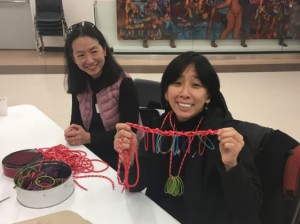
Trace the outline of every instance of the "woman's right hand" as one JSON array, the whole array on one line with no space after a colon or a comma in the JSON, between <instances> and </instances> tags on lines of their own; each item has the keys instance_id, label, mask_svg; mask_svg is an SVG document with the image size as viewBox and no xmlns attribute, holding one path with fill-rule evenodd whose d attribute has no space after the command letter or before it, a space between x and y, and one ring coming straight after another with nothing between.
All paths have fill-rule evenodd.
<instances>
[{"instance_id":1,"label":"woman's right hand","mask_svg":"<svg viewBox=\"0 0 300 224\"><path fill-rule=\"evenodd\" d=\"M122 162L124 163L124 158L123 156L124 152L130 153L128 157L125 157L130 160L125 162L129 162L132 166L134 159L134 150L138 150L135 148L135 149L132 147L137 147L137 139L136 134L132 131L130 126L125 123L117 123L116 126L117 133L115 134L114 141L114 147L115 151L117 151L121 157L120 157Z\"/></svg>"},{"instance_id":2,"label":"woman's right hand","mask_svg":"<svg viewBox=\"0 0 300 224\"><path fill-rule=\"evenodd\" d=\"M67 143L73 146L77 146L90 143L91 139L90 133L84 130L85 129L81 126L76 124L71 124L64 132L64 136Z\"/></svg>"}]
</instances>

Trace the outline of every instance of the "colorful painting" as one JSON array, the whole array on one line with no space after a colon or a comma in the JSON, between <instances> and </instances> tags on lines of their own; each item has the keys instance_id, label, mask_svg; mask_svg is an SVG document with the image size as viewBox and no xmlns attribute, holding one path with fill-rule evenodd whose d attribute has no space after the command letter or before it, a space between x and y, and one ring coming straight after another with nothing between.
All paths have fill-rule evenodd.
<instances>
[{"instance_id":1,"label":"colorful painting","mask_svg":"<svg viewBox=\"0 0 300 224\"><path fill-rule=\"evenodd\" d=\"M238 39L277 39L282 40L290 38L299 39L300 13L300 4L299 0L117 0L117 21L118 39L123 40L135 40L139 39L148 40L176 40L207 39L211 40Z\"/></svg>"}]
</instances>

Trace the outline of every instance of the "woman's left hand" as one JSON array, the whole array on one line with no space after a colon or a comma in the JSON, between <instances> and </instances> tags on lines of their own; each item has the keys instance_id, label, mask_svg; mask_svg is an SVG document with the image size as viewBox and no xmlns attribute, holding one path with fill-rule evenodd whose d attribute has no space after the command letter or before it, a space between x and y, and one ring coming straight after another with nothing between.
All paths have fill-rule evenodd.
<instances>
[{"instance_id":1,"label":"woman's left hand","mask_svg":"<svg viewBox=\"0 0 300 224\"><path fill-rule=\"evenodd\" d=\"M64 133L65 139L70 145L77 146L90 143L90 133L86 131L85 130L82 126L74 124L71 124L65 131Z\"/></svg>"},{"instance_id":2,"label":"woman's left hand","mask_svg":"<svg viewBox=\"0 0 300 224\"><path fill-rule=\"evenodd\" d=\"M230 127L229 128L225 128L219 129L218 136L219 143L219 147L223 164L224 164L226 170L228 171L232 168L237 165L237 158L240 152L244 145L244 143L243 136L239 133L234 129L234 128Z\"/></svg>"}]
</instances>

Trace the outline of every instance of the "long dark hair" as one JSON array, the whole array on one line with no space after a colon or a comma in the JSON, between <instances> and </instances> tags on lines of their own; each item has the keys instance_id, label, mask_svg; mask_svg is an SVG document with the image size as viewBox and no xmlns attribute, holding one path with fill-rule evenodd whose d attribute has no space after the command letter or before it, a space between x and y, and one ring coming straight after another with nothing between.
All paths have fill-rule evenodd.
<instances>
[{"instance_id":1,"label":"long dark hair","mask_svg":"<svg viewBox=\"0 0 300 224\"><path fill-rule=\"evenodd\" d=\"M211 64L208 59L199 53L190 51L183 53L176 57L169 63L164 72L161 81L161 101L167 112L170 109L165 99L165 94L167 90L169 85L173 83L177 80L188 65L193 64L195 65L195 69L199 79L203 85L207 90L208 94L211 99L210 103L214 104L214 101L217 100L219 101L220 93L220 83L219 78L215 70Z\"/></svg>"},{"instance_id":2,"label":"long dark hair","mask_svg":"<svg viewBox=\"0 0 300 224\"><path fill-rule=\"evenodd\" d=\"M86 89L89 77L85 72L78 68L73 59L73 52L72 45L73 41L79 37L83 37L85 36L93 38L97 40L104 50L105 48L106 50L105 62L101 76L104 83L102 84L105 86L109 86L116 82L124 72L122 68L116 61L112 54L111 50L106 41L102 33L97 29L95 25L89 22L81 22L71 26L68 31L67 37L65 42L64 53L67 67L66 68L66 74L67 92L73 94L77 94L82 92Z\"/></svg>"}]
</instances>

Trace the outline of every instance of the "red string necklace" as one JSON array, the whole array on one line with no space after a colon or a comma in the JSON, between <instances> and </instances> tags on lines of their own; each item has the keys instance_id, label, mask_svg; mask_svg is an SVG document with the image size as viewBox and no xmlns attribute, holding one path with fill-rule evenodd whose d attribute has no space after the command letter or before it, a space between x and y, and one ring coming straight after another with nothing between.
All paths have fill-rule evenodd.
<instances>
[{"instance_id":1,"label":"red string necklace","mask_svg":"<svg viewBox=\"0 0 300 224\"><path fill-rule=\"evenodd\" d=\"M171 149L170 152L169 173L169 176L167 182L166 181L164 192L173 196L179 196L183 194L184 190L184 185L182 180L180 176L185 159L187 155L190 151L190 147L195 135L191 135L187 137L188 145L186 150L180 163L180 166L178 172L176 176L172 175L172 159L174 154L174 150ZM161 128L162 128L164 124L167 117L169 117L169 123L173 130L176 130L176 126L175 123L172 123L172 116L173 112L171 110L166 116L161 126ZM202 122L203 118L203 116L202 116L194 130L195 131L197 130Z\"/></svg>"},{"instance_id":2,"label":"red string necklace","mask_svg":"<svg viewBox=\"0 0 300 224\"><path fill-rule=\"evenodd\" d=\"M148 135L152 134L152 149L153 153L159 153L155 135L160 137L165 136L172 136L176 138L183 136L187 137L187 142L188 144L182 160L180 164L180 167L176 176L173 176L171 172L172 168L172 158L175 154L176 143L171 146L170 150L169 177L165 186L165 192L174 196L179 196L183 194L183 182L180 176L181 170L187 154L190 153L191 144L195 136L199 136L200 142L198 148L198 152L200 156L203 155L205 148L209 146L204 142L203 142L202 137L206 137L208 135L213 135L217 134L218 130L197 130L199 127L203 119L203 117L200 119L194 131L181 132L176 130L175 124L172 123L172 116L173 112L171 110L165 117L162 123L161 128L162 128L168 117L169 121L172 130L162 130L157 128L153 129L148 127L137 124L126 122L131 127L146 133L144 136L144 141L145 151L148 151L149 141L149 137ZM130 190L128 189L135 186L138 184L140 172L139 167L138 155L136 146L131 139L131 146L129 150L121 150L121 146L123 141L122 137L119 142L118 149L119 156L117 172L119 184L123 185L125 189ZM137 175L136 180L134 184L129 184L129 169L130 171L132 153L134 153L136 166L137 170ZM124 179L122 183L120 173L122 161L123 157L124 175ZM201 141L204 145L201 152Z\"/></svg>"}]
</instances>

